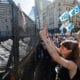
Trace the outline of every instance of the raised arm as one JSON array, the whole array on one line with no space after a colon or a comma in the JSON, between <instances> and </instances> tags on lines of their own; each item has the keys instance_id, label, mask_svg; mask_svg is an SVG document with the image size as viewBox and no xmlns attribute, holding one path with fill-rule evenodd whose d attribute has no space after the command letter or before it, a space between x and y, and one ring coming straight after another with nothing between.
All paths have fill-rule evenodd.
<instances>
[{"instance_id":1,"label":"raised arm","mask_svg":"<svg viewBox=\"0 0 80 80\"><path fill-rule=\"evenodd\" d=\"M48 31L45 30L48 30L44 28L40 33L40 35L42 39L45 44L48 51L53 60L60 64L66 68L68 68L70 71L72 69L73 71L74 67L76 67L75 63L62 57L58 54L57 49L54 43L53 44L53 40L52 42L48 37L47 39L47 35L46 35Z\"/></svg>"}]
</instances>

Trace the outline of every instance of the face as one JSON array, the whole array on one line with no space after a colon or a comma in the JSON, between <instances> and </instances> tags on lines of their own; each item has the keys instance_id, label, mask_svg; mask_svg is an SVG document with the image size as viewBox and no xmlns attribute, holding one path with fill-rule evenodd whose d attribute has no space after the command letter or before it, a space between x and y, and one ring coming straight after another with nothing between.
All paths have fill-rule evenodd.
<instances>
[{"instance_id":1,"label":"face","mask_svg":"<svg viewBox=\"0 0 80 80\"><path fill-rule=\"evenodd\" d=\"M72 51L68 49L62 45L62 42L60 45L60 53L63 57L67 57L70 53Z\"/></svg>"}]
</instances>

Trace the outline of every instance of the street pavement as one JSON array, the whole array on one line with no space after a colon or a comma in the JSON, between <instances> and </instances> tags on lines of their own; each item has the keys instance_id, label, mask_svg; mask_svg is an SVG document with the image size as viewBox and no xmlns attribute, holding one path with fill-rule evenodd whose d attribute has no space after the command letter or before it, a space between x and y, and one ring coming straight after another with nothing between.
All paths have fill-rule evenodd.
<instances>
[{"instance_id":1,"label":"street pavement","mask_svg":"<svg viewBox=\"0 0 80 80\"><path fill-rule=\"evenodd\" d=\"M13 43L14 42L10 39L7 40L0 43L0 70L2 70L2 68L5 68L7 64L10 54L12 47ZM21 61L27 54L28 56L28 46L29 48L28 44L30 40L29 38L27 39L27 38L23 40L25 41L19 40L19 55Z\"/></svg>"}]
</instances>

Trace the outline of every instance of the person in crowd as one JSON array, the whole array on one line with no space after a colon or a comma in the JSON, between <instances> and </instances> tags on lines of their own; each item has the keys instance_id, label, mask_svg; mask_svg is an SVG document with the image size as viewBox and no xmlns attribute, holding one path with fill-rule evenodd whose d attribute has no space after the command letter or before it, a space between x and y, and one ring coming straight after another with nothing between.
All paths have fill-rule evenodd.
<instances>
[{"instance_id":1,"label":"person in crowd","mask_svg":"<svg viewBox=\"0 0 80 80\"><path fill-rule=\"evenodd\" d=\"M77 38L79 46L80 48L80 31L78 31L77 34Z\"/></svg>"},{"instance_id":2,"label":"person in crowd","mask_svg":"<svg viewBox=\"0 0 80 80\"><path fill-rule=\"evenodd\" d=\"M73 40L65 40L60 43L60 47L58 49L53 42L48 36L48 31L46 25L41 32L40 30L40 36L44 43L49 53L53 60L59 64L55 70L57 74L56 75L56 80L80 80L80 76L79 78L80 75L79 66L79 63L78 65L80 55L78 42Z\"/></svg>"},{"instance_id":3,"label":"person in crowd","mask_svg":"<svg viewBox=\"0 0 80 80\"><path fill-rule=\"evenodd\" d=\"M59 47L59 40L58 36L55 36L54 44L58 47Z\"/></svg>"}]
</instances>

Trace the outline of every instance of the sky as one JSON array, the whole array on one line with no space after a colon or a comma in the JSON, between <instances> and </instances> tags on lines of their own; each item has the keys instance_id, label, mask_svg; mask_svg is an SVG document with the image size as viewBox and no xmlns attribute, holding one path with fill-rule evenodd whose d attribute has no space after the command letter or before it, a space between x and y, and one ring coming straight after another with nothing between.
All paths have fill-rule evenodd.
<instances>
[{"instance_id":1,"label":"sky","mask_svg":"<svg viewBox=\"0 0 80 80\"><path fill-rule=\"evenodd\" d=\"M16 4L18 5L20 3L21 8L28 16L31 10L33 5L34 6L35 5L34 0L12 0L15 1ZM53 0L49 0L51 1Z\"/></svg>"},{"instance_id":2,"label":"sky","mask_svg":"<svg viewBox=\"0 0 80 80\"><path fill-rule=\"evenodd\" d=\"M12 0L15 1L16 4L20 3L21 8L28 16L33 6L35 5L34 0ZM79 2L80 2L80 0L76 0ZM51 1L55 1L53 0L48 0Z\"/></svg>"}]
</instances>

